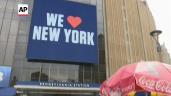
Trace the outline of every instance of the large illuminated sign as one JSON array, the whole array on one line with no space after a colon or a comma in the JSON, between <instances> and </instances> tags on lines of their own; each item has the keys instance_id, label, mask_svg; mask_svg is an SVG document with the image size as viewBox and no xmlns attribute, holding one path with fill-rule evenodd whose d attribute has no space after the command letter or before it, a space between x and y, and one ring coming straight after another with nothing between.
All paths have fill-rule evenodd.
<instances>
[{"instance_id":1,"label":"large illuminated sign","mask_svg":"<svg viewBox=\"0 0 171 96\"><path fill-rule=\"evenodd\" d=\"M61 61L73 62L98 64L98 57L97 36L97 29L96 10L96 6L78 3L62 0L34 0L34 4L32 16L32 19L30 27L29 39L27 51L27 58L30 59L50 60Z\"/></svg>"}]
</instances>

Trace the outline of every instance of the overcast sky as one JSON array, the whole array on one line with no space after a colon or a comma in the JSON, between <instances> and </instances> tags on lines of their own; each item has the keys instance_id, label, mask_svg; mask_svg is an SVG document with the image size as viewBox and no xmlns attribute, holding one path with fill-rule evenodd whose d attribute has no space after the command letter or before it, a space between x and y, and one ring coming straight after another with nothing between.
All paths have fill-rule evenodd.
<instances>
[{"instance_id":1,"label":"overcast sky","mask_svg":"<svg viewBox=\"0 0 171 96\"><path fill-rule=\"evenodd\" d=\"M162 30L163 33L160 36L160 42L162 45L164 42L171 56L171 0L147 0L149 6L155 20L157 29L160 30Z\"/></svg>"}]
</instances>

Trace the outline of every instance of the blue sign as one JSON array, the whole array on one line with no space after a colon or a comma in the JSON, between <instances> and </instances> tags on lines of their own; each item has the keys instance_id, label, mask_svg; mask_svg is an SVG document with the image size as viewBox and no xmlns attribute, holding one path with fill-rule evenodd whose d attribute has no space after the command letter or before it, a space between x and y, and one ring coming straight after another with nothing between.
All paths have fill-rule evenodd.
<instances>
[{"instance_id":1,"label":"blue sign","mask_svg":"<svg viewBox=\"0 0 171 96\"><path fill-rule=\"evenodd\" d=\"M11 72L11 67L0 66L0 88L9 87L9 84Z\"/></svg>"},{"instance_id":2,"label":"blue sign","mask_svg":"<svg viewBox=\"0 0 171 96\"><path fill-rule=\"evenodd\" d=\"M70 62L87 63L98 64L98 56L97 35L97 29L96 10L96 6L85 4L77 3L69 1L61 0L34 0L34 5L33 9L31 25L30 26L29 41L27 51L27 58L30 59L46 60L65 61Z\"/></svg>"},{"instance_id":3,"label":"blue sign","mask_svg":"<svg viewBox=\"0 0 171 96\"><path fill-rule=\"evenodd\" d=\"M14 88L0 88L0 96L16 96L16 89Z\"/></svg>"}]
</instances>

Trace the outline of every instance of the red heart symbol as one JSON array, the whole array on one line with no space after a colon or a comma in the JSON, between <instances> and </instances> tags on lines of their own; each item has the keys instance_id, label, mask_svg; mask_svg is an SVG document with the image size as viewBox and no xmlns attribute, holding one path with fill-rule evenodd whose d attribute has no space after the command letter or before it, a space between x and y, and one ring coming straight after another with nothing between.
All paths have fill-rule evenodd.
<instances>
[{"instance_id":1,"label":"red heart symbol","mask_svg":"<svg viewBox=\"0 0 171 96\"><path fill-rule=\"evenodd\" d=\"M74 28L78 27L80 25L82 21L80 17L68 16L67 19L68 23Z\"/></svg>"}]
</instances>

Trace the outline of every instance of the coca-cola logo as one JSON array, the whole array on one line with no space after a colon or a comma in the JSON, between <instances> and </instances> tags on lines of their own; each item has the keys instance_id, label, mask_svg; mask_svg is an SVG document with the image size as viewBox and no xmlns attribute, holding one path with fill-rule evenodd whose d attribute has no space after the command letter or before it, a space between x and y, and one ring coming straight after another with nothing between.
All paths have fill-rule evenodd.
<instances>
[{"instance_id":1,"label":"coca-cola logo","mask_svg":"<svg viewBox=\"0 0 171 96\"><path fill-rule=\"evenodd\" d=\"M156 84L156 90L158 91L165 92L166 88L166 87L168 84L168 82L164 80L160 80L162 81L158 81Z\"/></svg>"},{"instance_id":2,"label":"coca-cola logo","mask_svg":"<svg viewBox=\"0 0 171 96\"><path fill-rule=\"evenodd\" d=\"M171 83L170 81L166 88L166 92L169 93L171 93Z\"/></svg>"},{"instance_id":3,"label":"coca-cola logo","mask_svg":"<svg viewBox=\"0 0 171 96\"><path fill-rule=\"evenodd\" d=\"M134 89L135 89L135 84L133 83L129 85L123 88L122 87L122 91L123 93L131 91Z\"/></svg>"},{"instance_id":4,"label":"coca-cola logo","mask_svg":"<svg viewBox=\"0 0 171 96\"><path fill-rule=\"evenodd\" d=\"M159 92L170 94L171 94L171 82L169 82L165 80L160 80L156 81L158 80L154 80L144 77L146 76L143 76L139 78L138 81L138 85L139 85L144 88L146 88L150 90L155 91L155 90Z\"/></svg>"},{"instance_id":5,"label":"coca-cola logo","mask_svg":"<svg viewBox=\"0 0 171 96\"><path fill-rule=\"evenodd\" d=\"M171 93L171 82L169 82L165 80L159 80L161 81L157 81L156 86L156 90L162 92Z\"/></svg>"},{"instance_id":6,"label":"coca-cola logo","mask_svg":"<svg viewBox=\"0 0 171 96\"><path fill-rule=\"evenodd\" d=\"M139 78L138 83L142 86L152 90L156 89L155 88L155 81L153 80L147 79L143 76Z\"/></svg>"}]
</instances>

